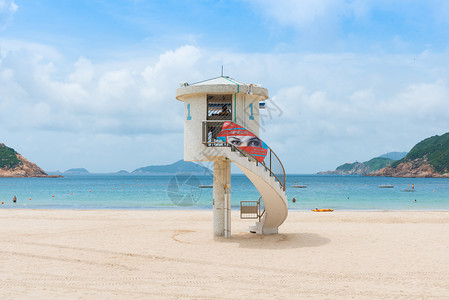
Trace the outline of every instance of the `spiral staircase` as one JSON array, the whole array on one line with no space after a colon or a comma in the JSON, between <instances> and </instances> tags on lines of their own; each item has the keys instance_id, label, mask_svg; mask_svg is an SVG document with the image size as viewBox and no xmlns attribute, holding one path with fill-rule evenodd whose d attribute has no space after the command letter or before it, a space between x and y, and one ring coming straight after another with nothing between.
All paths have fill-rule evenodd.
<instances>
[{"instance_id":1,"label":"spiral staircase","mask_svg":"<svg viewBox=\"0 0 449 300\"><path fill-rule=\"evenodd\" d=\"M264 160L260 162L248 152L224 142L213 138L210 132L214 132L208 126L207 120L203 124L203 143L206 147L206 155L220 157L225 157L231 160L247 177L254 185L259 192L263 202L264 210L258 217L258 221L252 226L250 226L250 231L259 234L274 234L278 233L278 228L285 220L288 214L288 205L286 193L286 179L285 170L278 156L268 146L268 153Z\"/></svg>"}]
</instances>

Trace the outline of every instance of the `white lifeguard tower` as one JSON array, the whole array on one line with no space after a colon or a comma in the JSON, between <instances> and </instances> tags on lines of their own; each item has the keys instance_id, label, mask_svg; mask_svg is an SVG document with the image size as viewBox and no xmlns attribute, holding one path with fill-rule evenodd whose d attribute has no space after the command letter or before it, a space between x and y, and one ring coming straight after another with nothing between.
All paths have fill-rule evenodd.
<instances>
[{"instance_id":1,"label":"white lifeguard tower","mask_svg":"<svg viewBox=\"0 0 449 300\"><path fill-rule=\"evenodd\" d=\"M231 225L231 161L235 163L250 180L260 193L260 197L255 195L255 201L245 201L241 203L241 217L257 219L256 225L250 227L251 232L262 234L271 234L278 233L278 227L284 222L288 213L285 189L285 171L281 162L275 153L259 139L259 103L269 98L267 89L255 84L248 84L238 81L227 76L222 76L192 84L184 83L176 91L176 99L184 102L184 161L213 161L213 233L215 237L223 236L230 237ZM241 141L235 142L230 139L237 139L244 134L251 135L252 144L246 143L244 147ZM223 136L234 132L237 136ZM265 209L261 212L261 200Z\"/></svg>"}]
</instances>

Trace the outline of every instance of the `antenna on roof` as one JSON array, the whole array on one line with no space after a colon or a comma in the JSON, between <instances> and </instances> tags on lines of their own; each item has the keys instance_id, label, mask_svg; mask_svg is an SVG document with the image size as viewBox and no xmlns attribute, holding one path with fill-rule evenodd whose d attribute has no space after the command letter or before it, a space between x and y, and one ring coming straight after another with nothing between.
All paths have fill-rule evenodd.
<instances>
[{"instance_id":1,"label":"antenna on roof","mask_svg":"<svg viewBox=\"0 0 449 300\"><path fill-rule=\"evenodd\" d=\"M221 67L221 77L223 77L223 64Z\"/></svg>"}]
</instances>

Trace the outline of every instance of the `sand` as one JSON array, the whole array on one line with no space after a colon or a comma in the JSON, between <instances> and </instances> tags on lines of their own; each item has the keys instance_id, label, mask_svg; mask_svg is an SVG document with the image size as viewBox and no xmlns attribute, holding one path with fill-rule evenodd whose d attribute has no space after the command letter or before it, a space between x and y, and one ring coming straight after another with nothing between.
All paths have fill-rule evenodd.
<instances>
[{"instance_id":1,"label":"sand","mask_svg":"<svg viewBox=\"0 0 449 300\"><path fill-rule=\"evenodd\" d=\"M329 213L291 212L278 235L260 236L246 232L251 220L240 220L237 212L232 215L232 239L212 238L212 211L93 211L0 209L0 299L38 298L139 299L179 298L186 299L353 299L449 299L449 212L337 212Z\"/></svg>"}]
</instances>

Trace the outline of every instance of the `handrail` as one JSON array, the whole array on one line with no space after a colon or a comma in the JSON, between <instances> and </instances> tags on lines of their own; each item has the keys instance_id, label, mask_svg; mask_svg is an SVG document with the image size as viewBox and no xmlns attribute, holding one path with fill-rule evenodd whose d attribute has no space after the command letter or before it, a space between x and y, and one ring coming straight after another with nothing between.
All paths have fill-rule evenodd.
<instances>
[{"instance_id":1,"label":"handrail","mask_svg":"<svg viewBox=\"0 0 449 300\"><path fill-rule=\"evenodd\" d=\"M260 203L261 199L263 202L263 199L261 195L258 201L258 211L259 209L258 215L259 223L261 219L265 212L265 206L263 211L264 212L260 213L260 208L261 207Z\"/></svg>"},{"instance_id":2,"label":"handrail","mask_svg":"<svg viewBox=\"0 0 449 300\"><path fill-rule=\"evenodd\" d=\"M269 146L267 146L270 151L270 156L272 152L276 157L282 168L283 177L283 181L280 180L276 174L272 171L271 166L271 157L270 160L270 166L267 166L265 162L264 161L260 162L250 153L244 150L229 144L228 143L228 147L234 148L244 155L253 159L256 161L256 164L260 163L264 166L266 170L270 172L270 176L271 176L275 177L280 184L284 191L285 191L285 185L286 177L285 170L282 163L278 157L274 152Z\"/></svg>"},{"instance_id":3,"label":"handrail","mask_svg":"<svg viewBox=\"0 0 449 300\"><path fill-rule=\"evenodd\" d=\"M209 123L217 123L218 120L209 120L207 121L203 121L203 143L208 147L214 146L221 147L231 147L232 150L236 150L243 154L244 156L255 160L257 165L259 163L263 165L266 171L270 172L270 176L273 176L279 183L284 191L286 190L286 176L285 169L282 163L279 158L273 150L268 146L269 153L266 154L270 156L269 162L269 166L264 162L266 161L259 162L253 155L246 151L228 143L221 141L208 141L208 132L206 124ZM272 155L273 153L279 164L282 169L281 176L283 177L282 180L273 172L272 167ZM256 136L259 140L261 139Z\"/></svg>"}]
</instances>

